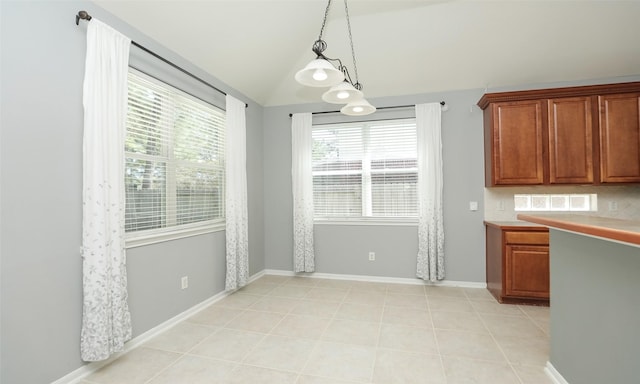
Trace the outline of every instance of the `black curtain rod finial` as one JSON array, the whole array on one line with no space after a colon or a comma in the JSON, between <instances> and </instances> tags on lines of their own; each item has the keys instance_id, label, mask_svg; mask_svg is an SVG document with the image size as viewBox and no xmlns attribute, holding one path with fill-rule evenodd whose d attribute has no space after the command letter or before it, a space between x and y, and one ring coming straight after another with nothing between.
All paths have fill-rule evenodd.
<instances>
[{"instance_id":1,"label":"black curtain rod finial","mask_svg":"<svg viewBox=\"0 0 640 384\"><path fill-rule=\"evenodd\" d=\"M83 9L81 12L80 10L76 16L76 25L79 25L79 21L80 19L89 21L93 18L85 11Z\"/></svg>"}]
</instances>

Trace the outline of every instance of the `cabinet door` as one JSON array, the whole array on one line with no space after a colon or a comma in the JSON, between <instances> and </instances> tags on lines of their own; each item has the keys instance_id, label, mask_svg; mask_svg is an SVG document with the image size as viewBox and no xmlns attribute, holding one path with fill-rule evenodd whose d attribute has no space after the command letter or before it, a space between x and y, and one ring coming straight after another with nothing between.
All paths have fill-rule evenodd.
<instances>
[{"instance_id":1,"label":"cabinet door","mask_svg":"<svg viewBox=\"0 0 640 384\"><path fill-rule=\"evenodd\" d=\"M640 182L640 93L599 96L600 131L601 180L603 183L610 182L614 183L625 182Z\"/></svg>"},{"instance_id":2,"label":"cabinet door","mask_svg":"<svg viewBox=\"0 0 640 384\"><path fill-rule=\"evenodd\" d=\"M594 179L593 174L593 130L591 97L574 97L570 98L558 98L548 100L549 180L550 184L592 183Z\"/></svg>"},{"instance_id":3,"label":"cabinet door","mask_svg":"<svg viewBox=\"0 0 640 384\"><path fill-rule=\"evenodd\" d=\"M538 245L506 245L505 264L506 271L505 292L507 296L544 298L549 298L549 247Z\"/></svg>"},{"instance_id":4,"label":"cabinet door","mask_svg":"<svg viewBox=\"0 0 640 384\"><path fill-rule=\"evenodd\" d=\"M532 101L502 102L492 104L492 165L493 185L530 185L543 183L543 158L542 101L534 100Z\"/></svg>"}]
</instances>

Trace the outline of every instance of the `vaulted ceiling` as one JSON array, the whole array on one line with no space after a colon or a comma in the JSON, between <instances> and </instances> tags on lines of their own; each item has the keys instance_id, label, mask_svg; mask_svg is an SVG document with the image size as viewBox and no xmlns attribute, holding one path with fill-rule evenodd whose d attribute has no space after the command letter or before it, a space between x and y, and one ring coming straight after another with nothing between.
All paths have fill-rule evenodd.
<instances>
[{"instance_id":1,"label":"vaulted ceiling","mask_svg":"<svg viewBox=\"0 0 640 384\"><path fill-rule=\"evenodd\" d=\"M350 0L348 3L359 78L367 98L480 88L513 87L551 82L590 80L623 76L640 75L640 0L613 1L507 0ZM296 83L294 74L316 56L311 51L312 43L318 38L327 0L224 0L124 1L102 0L94 2L157 41L262 105L269 106L317 102L323 90L307 88ZM333 0L324 35L327 45L326 56L340 58L354 75L343 0Z\"/></svg>"}]
</instances>

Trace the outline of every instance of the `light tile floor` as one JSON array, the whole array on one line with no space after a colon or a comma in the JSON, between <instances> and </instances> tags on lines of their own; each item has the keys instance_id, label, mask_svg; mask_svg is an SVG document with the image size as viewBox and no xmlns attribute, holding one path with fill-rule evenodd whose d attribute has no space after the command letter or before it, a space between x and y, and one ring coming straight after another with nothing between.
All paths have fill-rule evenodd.
<instances>
[{"instance_id":1,"label":"light tile floor","mask_svg":"<svg viewBox=\"0 0 640 384\"><path fill-rule=\"evenodd\" d=\"M404 383L435 384L552 384L543 371L549 348L549 309L544 307L501 305L484 289L407 285L267 275L203 310L86 378L82 384L230 384L234 383L287 384Z\"/></svg>"}]
</instances>

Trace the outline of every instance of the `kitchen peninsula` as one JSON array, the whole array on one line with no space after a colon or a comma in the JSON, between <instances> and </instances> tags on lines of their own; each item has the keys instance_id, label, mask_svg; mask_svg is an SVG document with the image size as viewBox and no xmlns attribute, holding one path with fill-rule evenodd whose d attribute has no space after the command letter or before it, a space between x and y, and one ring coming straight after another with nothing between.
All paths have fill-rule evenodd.
<instances>
[{"instance_id":1,"label":"kitchen peninsula","mask_svg":"<svg viewBox=\"0 0 640 384\"><path fill-rule=\"evenodd\" d=\"M623 384L639 382L640 370L640 221L633 221L580 215L554 214L529 215L519 214L518 219L549 227L551 314L550 333L550 359L547 365L547 370L557 383L582 384Z\"/></svg>"}]
</instances>

